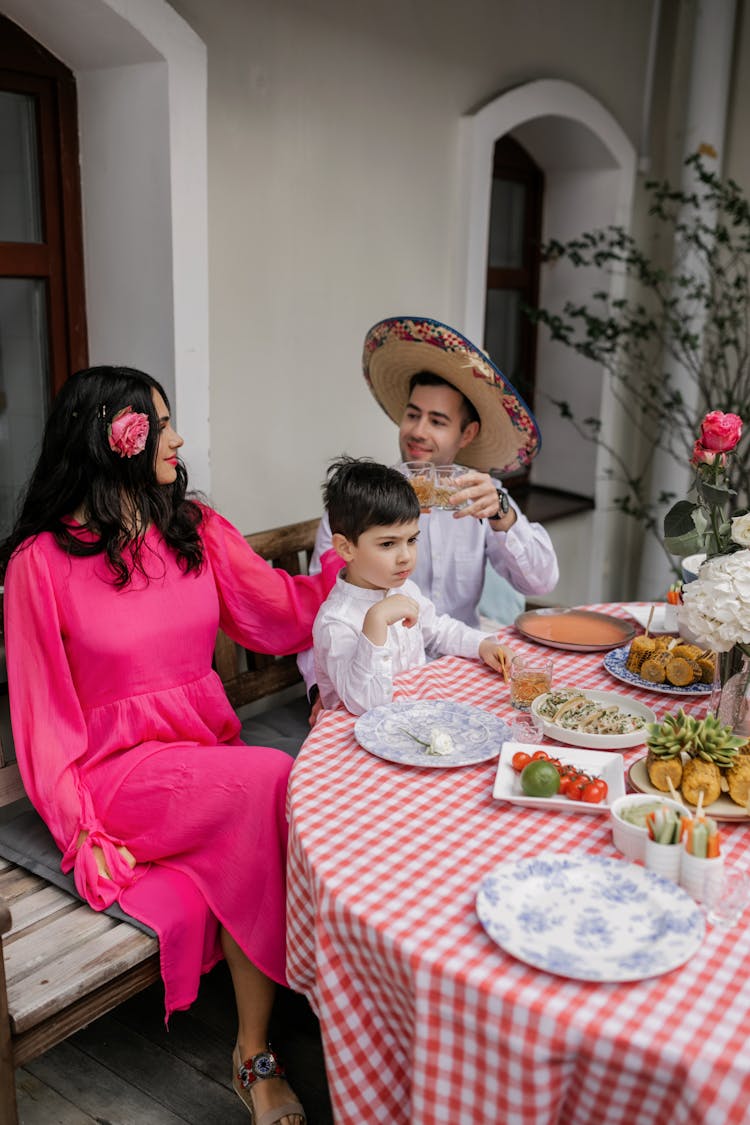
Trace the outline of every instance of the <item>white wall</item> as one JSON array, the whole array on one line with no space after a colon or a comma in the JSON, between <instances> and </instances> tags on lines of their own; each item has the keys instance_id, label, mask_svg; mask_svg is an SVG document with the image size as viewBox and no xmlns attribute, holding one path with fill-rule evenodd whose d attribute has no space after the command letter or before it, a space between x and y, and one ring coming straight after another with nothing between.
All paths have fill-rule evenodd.
<instances>
[{"instance_id":1,"label":"white wall","mask_svg":"<svg viewBox=\"0 0 750 1125\"><path fill-rule=\"evenodd\" d=\"M173 350L178 390L178 419L187 439L186 456L206 465L209 440L207 351L200 308L202 286L210 299L212 493L219 506L246 531L302 518L319 510L319 484L327 459L345 449L390 460L396 452L394 428L374 404L360 376L360 349L366 330L376 319L399 311L457 319L456 279L461 249L456 236L460 173L457 126L461 117L501 92L539 78L552 77L578 84L598 100L635 144L639 134L652 4L646 0L466 0L459 9L452 0L380 0L376 5L337 0L174 0L171 8L162 0L0 0L0 9L35 34L75 70L84 90L80 115L87 131L95 128L96 69L108 69L110 83L126 82L126 68L152 65L153 87L169 110L169 199L159 171L153 203L154 241L140 253L161 293L152 304L130 287L128 298L140 324L132 346L159 348L159 362ZM673 171L668 160L679 150L680 88L673 75L683 73L693 3L679 4L664 2L665 27L654 109L653 172ZM745 20L738 48L728 171L746 173L750 103L744 97L750 42ZM156 331L168 241L155 218L157 198L171 225L172 344ZM199 72L202 57L208 66L208 212L201 208L201 79L191 91L178 77ZM102 288L89 319L98 359L124 335ZM207 218L209 257L189 235ZM143 126L145 105L131 89L137 121ZM165 130L159 111L153 120L156 137ZM164 62L169 76L166 92L158 73ZM102 169L91 171L101 193ZM89 178L85 206L92 216ZM106 230L104 208L95 221Z\"/></svg>"},{"instance_id":2,"label":"white wall","mask_svg":"<svg viewBox=\"0 0 750 1125\"><path fill-rule=\"evenodd\" d=\"M81 173L85 247L90 364L120 364L147 370L163 382L171 400L175 401L174 334L164 328L173 324L171 223L170 218L169 133L166 62L158 62L79 72L77 82L79 105ZM118 239L113 239L113 225L117 225Z\"/></svg>"},{"instance_id":3,"label":"white wall","mask_svg":"<svg viewBox=\"0 0 750 1125\"><path fill-rule=\"evenodd\" d=\"M374 404L360 375L361 345L367 330L379 317L412 312L457 321L460 316L454 286L460 248L456 241L459 176L458 126L461 116L504 89L542 75L578 81L635 133L641 116L637 95L646 60L651 4L610 3L471 0L459 9L450 0L385 0L373 6L324 0L261 2L257 0L174 0L174 6L208 45L209 200L212 388L213 493L220 506L243 528L264 527L308 516L320 509L319 485L327 459L343 451L391 460L397 455L394 428Z\"/></svg>"}]
</instances>

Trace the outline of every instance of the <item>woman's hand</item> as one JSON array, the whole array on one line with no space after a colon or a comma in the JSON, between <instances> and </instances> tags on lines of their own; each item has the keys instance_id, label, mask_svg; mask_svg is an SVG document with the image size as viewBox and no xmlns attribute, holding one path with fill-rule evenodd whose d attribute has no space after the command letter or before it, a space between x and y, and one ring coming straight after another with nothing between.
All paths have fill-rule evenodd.
<instances>
[{"instance_id":1,"label":"woman's hand","mask_svg":"<svg viewBox=\"0 0 750 1125\"><path fill-rule=\"evenodd\" d=\"M101 876L107 879L111 879L111 875L107 867L102 847L96 845L92 845L92 851L96 864L98 872ZM136 864L136 859L125 845L117 847L117 849L122 857L131 868L134 868ZM79 834L77 845L80 848L89 835L88 831L82 830Z\"/></svg>"}]
</instances>

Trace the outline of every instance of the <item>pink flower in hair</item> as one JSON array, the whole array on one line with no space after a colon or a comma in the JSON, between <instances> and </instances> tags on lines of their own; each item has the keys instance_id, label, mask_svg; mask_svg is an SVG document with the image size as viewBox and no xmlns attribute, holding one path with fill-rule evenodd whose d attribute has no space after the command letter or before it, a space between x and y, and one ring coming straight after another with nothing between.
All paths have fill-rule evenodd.
<instances>
[{"instance_id":1,"label":"pink flower in hair","mask_svg":"<svg viewBox=\"0 0 750 1125\"><path fill-rule=\"evenodd\" d=\"M130 405L117 413L108 428L108 437L110 448L122 457L130 458L141 453L145 448L149 430L149 419L146 414L134 412Z\"/></svg>"}]
</instances>

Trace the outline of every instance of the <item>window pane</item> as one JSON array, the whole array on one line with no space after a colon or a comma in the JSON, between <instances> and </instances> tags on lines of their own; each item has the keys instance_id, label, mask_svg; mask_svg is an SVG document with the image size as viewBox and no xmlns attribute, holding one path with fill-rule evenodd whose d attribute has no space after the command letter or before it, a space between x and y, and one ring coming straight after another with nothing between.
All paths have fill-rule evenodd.
<instances>
[{"instance_id":1,"label":"window pane","mask_svg":"<svg viewBox=\"0 0 750 1125\"><path fill-rule=\"evenodd\" d=\"M525 208L525 185L516 181L493 179L492 185L489 248L489 267L494 268L520 268L523 264L523 243Z\"/></svg>"},{"instance_id":2,"label":"window pane","mask_svg":"<svg viewBox=\"0 0 750 1125\"><path fill-rule=\"evenodd\" d=\"M520 364L521 294L516 290L489 289L487 293L487 301L485 331L485 342L486 350L508 380L525 396L524 378L519 369Z\"/></svg>"},{"instance_id":3,"label":"window pane","mask_svg":"<svg viewBox=\"0 0 750 1125\"><path fill-rule=\"evenodd\" d=\"M39 186L35 100L33 96L0 90L0 241L15 242L42 242L42 237Z\"/></svg>"},{"instance_id":4,"label":"window pane","mask_svg":"<svg viewBox=\"0 0 750 1125\"><path fill-rule=\"evenodd\" d=\"M44 281L0 277L0 537L8 533L15 518L17 498L31 471L38 455L40 440L46 416L48 371L48 355L46 318L46 291Z\"/></svg>"}]
</instances>

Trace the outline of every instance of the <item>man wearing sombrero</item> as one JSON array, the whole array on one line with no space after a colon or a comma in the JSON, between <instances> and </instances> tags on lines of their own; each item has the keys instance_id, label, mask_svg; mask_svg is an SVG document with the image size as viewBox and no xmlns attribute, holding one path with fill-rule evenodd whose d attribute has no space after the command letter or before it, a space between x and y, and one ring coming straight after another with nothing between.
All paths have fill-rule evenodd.
<instances>
[{"instance_id":1,"label":"man wearing sombrero","mask_svg":"<svg viewBox=\"0 0 750 1125\"><path fill-rule=\"evenodd\" d=\"M547 594L558 582L558 566L553 546L543 526L528 521L502 487L502 476L529 463L541 446L538 426L528 407L490 358L456 330L429 318L394 317L378 322L367 332L363 353L363 374L377 402L398 426L401 461L430 461L440 466L456 462L468 468L454 499L456 506L470 500L470 506L454 512L433 510L420 516L419 552L413 579L438 610L475 627L479 624L477 608L483 589L486 561L522 595ZM318 530L311 570L317 568L317 559L331 544L331 533L325 514ZM299 664L310 689L312 661L303 654Z\"/></svg>"}]
</instances>

